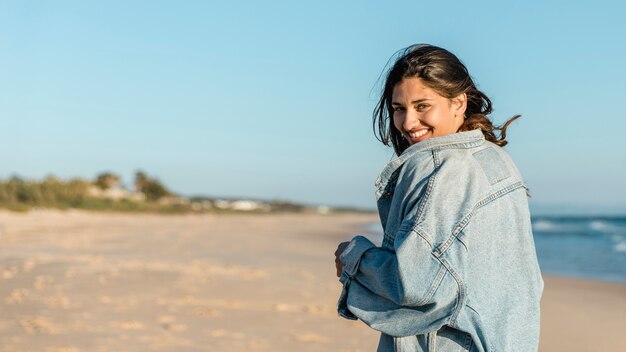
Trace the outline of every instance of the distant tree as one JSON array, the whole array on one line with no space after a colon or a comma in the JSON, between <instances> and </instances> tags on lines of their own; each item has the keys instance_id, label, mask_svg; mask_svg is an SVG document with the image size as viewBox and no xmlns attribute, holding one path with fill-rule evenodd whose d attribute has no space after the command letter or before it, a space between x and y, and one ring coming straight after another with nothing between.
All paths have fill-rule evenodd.
<instances>
[{"instance_id":1,"label":"distant tree","mask_svg":"<svg viewBox=\"0 0 626 352\"><path fill-rule=\"evenodd\" d=\"M152 179L148 181L148 182L145 188L144 193L146 195L146 199L150 201L155 201L161 198L170 194L162 184L157 180Z\"/></svg>"},{"instance_id":2,"label":"distant tree","mask_svg":"<svg viewBox=\"0 0 626 352\"><path fill-rule=\"evenodd\" d=\"M25 181L18 175L12 175L9 180L10 183L19 184L19 183L23 183Z\"/></svg>"},{"instance_id":3,"label":"distant tree","mask_svg":"<svg viewBox=\"0 0 626 352\"><path fill-rule=\"evenodd\" d=\"M163 186L161 182L156 179L148 177L144 172L138 171L135 176L135 191L145 194L147 201L155 201L165 196L171 195L171 193Z\"/></svg>"},{"instance_id":4,"label":"distant tree","mask_svg":"<svg viewBox=\"0 0 626 352\"><path fill-rule=\"evenodd\" d=\"M98 175L94 183L97 186L101 189L105 190L114 187L119 184L120 178L119 176L109 172L105 172Z\"/></svg>"},{"instance_id":5,"label":"distant tree","mask_svg":"<svg viewBox=\"0 0 626 352\"><path fill-rule=\"evenodd\" d=\"M23 203L35 203L40 200L41 196L39 190L26 182L21 182L16 190L16 198L18 202Z\"/></svg>"},{"instance_id":6,"label":"distant tree","mask_svg":"<svg viewBox=\"0 0 626 352\"><path fill-rule=\"evenodd\" d=\"M36 199L36 194L26 181L17 175L13 175L9 180L7 184L7 187L11 195L10 197L11 201L17 201L15 202L26 203L31 202Z\"/></svg>"},{"instance_id":7,"label":"distant tree","mask_svg":"<svg viewBox=\"0 0 626 352\"><path fill-rule=\"evenodd\" d=\"M141 171L137 171L135 175L135 191L143 193L147 183L148 179L147 175L143 172Z\"/></svg>"}]
</instances>

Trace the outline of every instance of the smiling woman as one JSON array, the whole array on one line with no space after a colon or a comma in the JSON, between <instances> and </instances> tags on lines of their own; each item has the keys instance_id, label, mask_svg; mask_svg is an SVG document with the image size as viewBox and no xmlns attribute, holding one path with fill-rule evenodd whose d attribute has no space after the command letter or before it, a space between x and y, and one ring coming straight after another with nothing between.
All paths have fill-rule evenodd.
<instances>
[{"instance_id":1,"label":"smiling woman","mask_svg":"<svg viewBox=\"0 0 626 352\"><path fill-rule=\"evenodd\" d=\"M338 314L349 319L359 319L381 333L378 351L536 351L539 340L539 302L544 287L536 256L525 184L510 156L503 150L506 128L518 115L509 120L502 128L494 127L487 116L491 111L490 99L476 88L466 68L455 55L441 48L429 45L416 45L405 50L388 73L385 88L374 115L381 141L387 145L392 144L398 156L383 169L376 183L377 204L384 234L381 246L377 246L363 236L355 236L351 241L340 243L335 253L335 264L343 289L338 304ZM501 130L497 138L493 130Z\"/></svg>"}]
</instances>

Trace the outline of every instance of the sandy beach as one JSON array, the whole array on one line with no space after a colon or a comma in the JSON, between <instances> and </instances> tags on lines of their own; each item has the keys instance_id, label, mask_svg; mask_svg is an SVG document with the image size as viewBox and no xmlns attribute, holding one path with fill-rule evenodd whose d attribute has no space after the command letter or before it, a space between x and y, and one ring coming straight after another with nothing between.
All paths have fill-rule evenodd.
<instances>
[{"instance_id":1,"label":"sandy beach","mask_svg":"<svg viewBox=\"0 0 626 352\"><path fill-rule=\"evenodd\" d=\"M333 253L338 242L362 231L364 225L378 220L376 215L360 214L325 215L307 214L235 215L147 215L39 210L26 213L0 211L0 352L35 351L56 352L95 351L375 351L378 333L359 323L337 317L335 306L340 289L335 273ZM540 351L626 351L626 285L545 276Z\"/></svg>"}]
</instances>

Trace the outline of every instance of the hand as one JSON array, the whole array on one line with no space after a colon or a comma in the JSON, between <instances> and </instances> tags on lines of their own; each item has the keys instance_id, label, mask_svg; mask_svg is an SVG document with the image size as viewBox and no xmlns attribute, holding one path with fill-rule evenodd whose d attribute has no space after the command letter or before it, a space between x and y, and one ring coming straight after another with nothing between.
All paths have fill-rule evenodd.
<instances>
[{"instance_id":1,"label":"hand","mask_svg":"<svg viewBox=\"0 0 626 352\"><path fill-rule=\"evenodd\" d=\"M335 264L337 272L337 277L341 277L341 276L343 269L343 263L340 261L339 257L344 251L350 242L343 242L338 245L337 249L334 254L335 254Z\"/></svg>"}]
</instances>

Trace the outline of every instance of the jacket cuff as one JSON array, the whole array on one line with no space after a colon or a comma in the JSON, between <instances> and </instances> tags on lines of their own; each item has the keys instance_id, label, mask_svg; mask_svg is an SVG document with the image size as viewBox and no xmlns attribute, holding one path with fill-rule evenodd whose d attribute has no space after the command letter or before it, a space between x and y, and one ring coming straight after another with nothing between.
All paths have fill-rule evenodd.
<instances>
[{"instance_id":1,"label":"jacket cuff","mask_svg":"<svg viewBox=\"0 0 626 352\"><path fill-rule=\"evenodd\" d=\"M346 280L345 276L352 278L357 272L359 263L362 256L366 251L372 248L377 247L371 241L366 238L362 236L355 236L350 242L339 258L343 265L343 269L342 276L340 280L344 284Z\"/></svg>"},{"instance_id":2,"label":"jacket cuff","mask_svg":"<svg viewBox=\"0 0 626 352\"><path fill-rule=\"evenodd\" d=\"M338 302L338 314L346 319L355 320L358 318L347 308L347 300L349 292L349 287L354 275L356 274L361 257L369 249L376 247L373 243L363 236L355 236L350 242L339 258L343 265L343 270L339 281L344 285Z\"/></svg>"},{"instance_id":3,"label":"jacket cuff","mask_svg":"<svg viewBox=\"0 0 626 352\"><path fill-rule=\"evenodd\" d=\"M342 292L338 301L337 307L337 311L340 316L347 319L352 320L357 320L357 318L348 308L347 304L348 292L350 284L353 280L351 278L347 278L343 284ZM342 275L342 279L343 277L345 275Z\"/></svg>"}]
</instances>

